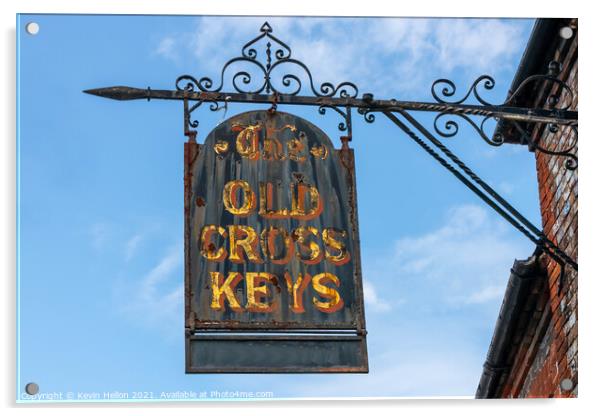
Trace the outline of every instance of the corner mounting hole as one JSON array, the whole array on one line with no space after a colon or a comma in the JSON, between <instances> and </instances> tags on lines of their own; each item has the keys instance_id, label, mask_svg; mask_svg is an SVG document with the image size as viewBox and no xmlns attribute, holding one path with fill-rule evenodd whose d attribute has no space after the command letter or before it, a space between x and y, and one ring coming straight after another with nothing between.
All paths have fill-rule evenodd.
<instances>
[{"instance_id":1,"label":"corner mounting hole","mask_svg":"<svg viewBox=\"0 0 602 416\"><path fill-rule=\"evenodd\" d=\"M29 395L36 395L39 391L39 386L35 383L28 383L25 387L25 392Z\"/></svg>"},{"instance_id":2,"label":"corner mounting hole","mask_svg":"<svg viewBox=\"0 0 602 416\"><path fill-rule=\"evenodd\" d=\"M27 23L25 27L27 33L31 35L35 35L38 34L40 28L38 24L34 22L29 22L31 23Z\"/></svg>"},{"instance_id":3,"label":"corner mounting hole","mask_svg":"<svg viewBox=\"0 0 602 416\"><path fill-rule=\"evenodd\" d=\"M564 39L570 39L573 35L573 30L571 27L567 26L560 28L559 35Z\"/></svg>"},{"instance_id":4,"label":"corner mounting hole","mask_svg":"<svg viewBox=\"0 0 602 416\"><path fill-rule=\"evenodd\" d=\"M573 389L574 385L574 384L571 379L566 378L562 380L561 381L560 386L563 391L569 391Z\"/></svg>"}]
</instances>

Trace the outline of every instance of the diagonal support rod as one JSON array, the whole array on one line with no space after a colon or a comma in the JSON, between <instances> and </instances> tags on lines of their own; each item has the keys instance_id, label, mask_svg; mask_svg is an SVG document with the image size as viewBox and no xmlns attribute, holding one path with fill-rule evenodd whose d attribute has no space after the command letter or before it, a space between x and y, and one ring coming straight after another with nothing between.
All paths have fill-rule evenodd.
<instances>
[{"instance_id":1,"label":"diagonal support rod","mask_svg":"<svg viewBox=\"0 0 602 416\"><path fill-rule=\"evenodd\" d=\"M416 120L404 110L399 110L394 113L401 114L407 122L415 128L456 165L450 163L423 140L392 112L386 110L383 114L450 172L482 200L513 226L562 266L567 263L577 271L577 263L546 237L544 233L537 228L523 216L510 204L469 168L452 152L438 140Z\"/></svg>"}]
</instances>

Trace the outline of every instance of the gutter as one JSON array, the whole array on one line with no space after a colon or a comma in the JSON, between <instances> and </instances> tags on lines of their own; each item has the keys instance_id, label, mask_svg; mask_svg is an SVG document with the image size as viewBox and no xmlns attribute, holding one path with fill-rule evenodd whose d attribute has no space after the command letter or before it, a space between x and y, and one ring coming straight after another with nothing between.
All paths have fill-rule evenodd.
<instances>
[{"instance_id":1,"label":"gutter","mask_svg":"<svg viewBox=\"0 0 602 416\"><path fill-rule=\"evenodd\" d=\"M539 261L541 251L538 247L533 255L526 260L515 260L504 297L494 332L475 397L478 399L499 397L498 388L504 381L510 371L513 357L507 357L517 328L517 324L533 285L538 279L544 276Z\"/></svg>"}]
</instances>

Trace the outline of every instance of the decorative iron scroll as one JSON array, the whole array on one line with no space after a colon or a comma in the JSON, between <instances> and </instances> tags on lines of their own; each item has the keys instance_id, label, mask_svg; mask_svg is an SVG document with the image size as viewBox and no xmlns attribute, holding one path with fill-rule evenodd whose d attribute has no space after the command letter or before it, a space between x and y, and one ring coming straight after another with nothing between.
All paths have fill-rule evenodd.
<instances>
[{"instance_id":1,"label":"decorative iron scroll","mask_svg":"<svg viewBox=\"0 0 602 416\"><path fill-rule=\"evenodd\" d=\"M481 82L486 90L492 90L495 85L495 80L491 77L487 75L482 75L475 80L465 95L458 100L449 99L456 94L457 89L454 83L448 79L439 79L433 82L431 89L431 93L433 97L437 102L445 104L464 104L472 95L481 105L493 105L493 104L483 99L480 95L477 88ZM442 84L441 91L442 96L438 95L436 87Z\"/></svg>"},{"instance_id":2,"label":"decorative iron scroll","mask_svg":"<svg viewBox=\"0 0 602 416\"><path fill-rule=\"evenodd\" d=\"M236 64L241 66L246 65L258 72L262 78L254 77L250 69L239 69L231 78L232 85L236 92L243 93L257 94L262 93L298 96L303 86L301 78L294 73L283 70L288 66L290 71L295 69L306 75L309 81L307 85L316 97L328 97L355 98L358 94L358 89L356 85L350 82L343 82L337 85L329 82L322 83L318 88L315 84L313 77L307 66L302 62L293 58L291 48L272 34L272 27L265 21L260 30L261 34L244 45L241 52L241 56L235 57L226 62L222 69L218 85L209 77L196 78L190 75L182 75L176 79L176 89L182 91L220 92L224 88L227 71ZM257 50L260 42L265 40L265 61L261 61ZM275 77L278 68L286 73ZM274 53L272 47L276 48Z\"/></svg>"},{"instance_id":3,"label":"decorative iron scroll","mask_svg":"<svg viewBox=\"0 0 602 416\"><path fill-rule=\"evenodd\" d=\"M453 98L457 92L456 84L448 79L438 79L431 85L431 94L438 103L452 105L465 104L468 100L473 99L483 106L505 107L514 105L517 97L527 88L538 82L547 82L558 87L556 92L549 96L547 102L549 109L556 110L559 114L573 107L575 94L570 86L558 78L561 68L560 63L553 61L548 65L548 74L539 74L528 76L502 104L496 105L484 99L478 89L491 90L495 87L495 81L490 75L482 75L475 80L464 95L457 99ZM494 146L504 145L505 139L502 134L496 131L490 139L485 130L485 123L493 116L476 113L472 114L484 117L478 125L467 113L462 113L450 109L439 112L433 122L434 130L442 137L449 138L455 136L459 130L458 122L448 117L459 117L468 123L487 144ZM547 154L566 158L565 167L570 170L576 169L578 165L578 159L575 153L578 140L577 128L576 123L570 126L573 132L571 143L560 149L551 149L543 147L527 133L526 129L522 128L517 121L511 120L512 126L516 128L524 142L529 145L530 150L536 149ZM556 123L545 123L549 130L554 133L558 131L559 127ZM564 92L568 98L564 106L560 106L560 97ZM492 117L498 121L497 117Z\"/></svg>"},{"instance_id":4,"label":"decorative iron scroll","mask_svg":"<svg viewBox=\"0 0 602 416\"><path fill-rule=\"evenodd\" d=\"M567 141L569 141L569 145L559 150L553 150L547 149L541 146L538 141L533 140L530 134L529 134L521 127L519 123L512 121L512 126L520 133L522 141L526 142L530 149L536 149L543 153L550 155L564 157L566 158L564 162L565 168L569 170L575 170L578 166L578 158L574 153L576 150L578 133L577 126L568 126L571 130L573 134L568 134L573 137ZM548 129L551 133L555 133L559 131L558 125L554 124L548 124Z\"/></svg>"},{"instance_id":5,"label":"decorative iron scroll","mask_svg":"<svg viewBox=\"0 0 602 416\"><path fill-rule=\"evenodd\" d=\"M218 101L214 100L210 100L204 101L200 100L190 107L189 108L186 101L185 108L185 119L186 129L191 128L198 128L199 124L198 120L191 120L190 114L198 108L205 102L209 102L210 106L209 107L210 111L215 112L220 110L224 108L223 106L220 106Z\"/></svg>"},{"instance_id":6,"label":"decorative iron scroll","mask_svg":"<svg viewBox=\"0 0 602 416\"><path fill-rule=\"evenodd\" d=\"M366 107L361 107L359 108L358 109L358 113L363 116L364 120L368 123L372 123L375 121L375 117L374 112L376 112L377 111Z\"/></svg>"},{"instance_id":7,"label":"decorative iron scroll","mask_svg":"<svg viewBox=\"0 0 602 416\"><path fill-rule=\"evenodd\" d=\"M198 79L190 75L182 75L176 79L176 89L180 91L214 93L221 92L226 85L226 73L231 69L236 71L231 79L231 84L236 92L246 94L259 94L263 93L272 94L276 97L272 107L275 110L278 95L298 96L304 86L302 80L295 72L304 73L308 81L307 85L316 98L356 98L359 91L355 84L347 81L336 85L330 82L324 82L318 87L314 84L314 79L308 67L302 62L292 57L292 52L290 47L272 34L272 28L266 21L260 29L260 35L246 43L242 48L240 56L229 59L222 68L217 86L212 78L205 76ZM332 109L339 113L346 120L338 125L340 131L351 131L351 119L339 108L330 104L325 104L319 107L319 113L324 115L326 107ZM188 126L194 128L198 127L198 121L190 121L190 114L200 106L202 101L189 108L186 115ZM265 47L265 60L260 60L258 50L261 46ZM216 111L221 108L212 104L210 111ZM279 76L276 75L277 70L285 72ZM246 70L243 65L249 65ZM264 45L260 44L265 41Z\"/></svg>"},{"instance_id":8,"label":"decorative iron scroll","mask_svg":"<svg viewBox=\"0 0 602 416\"><path fill-rule=\"evenodd\" d=\"M485 123L494 117L490 116L485 116L481 121L479 125L468 116L463 114L456 114L449 112L442 112L436 116L433 123L435 131L441 136L447 138L455 136L458 133L459 129L458 123L452 119L446 120L442 131L438 121L443 117L448 116L456 116L460 117L470 124L483 140L490 145L495 146L500 146L504 143L504 139L502 135L498 133L494 133L491 140L485 132ZM493 118L497 121L500 120Z\"/></svg>"},{"instance_id":9,"label":"decorative iron scroll","mask_svg":"<svg viewBox=\"0 0 602 416\"><path fill-rule=\"evenodd\" d=\"M318 109L318 112L323 116L326 112L326 107L335 111L344 118L344 121L340 122L338 125L338 129L341 131L350 130L351 120L347 113L343 111L340 108L330 105L323 104L325 105L321 105Z\"/></svg>"}]
</instances>

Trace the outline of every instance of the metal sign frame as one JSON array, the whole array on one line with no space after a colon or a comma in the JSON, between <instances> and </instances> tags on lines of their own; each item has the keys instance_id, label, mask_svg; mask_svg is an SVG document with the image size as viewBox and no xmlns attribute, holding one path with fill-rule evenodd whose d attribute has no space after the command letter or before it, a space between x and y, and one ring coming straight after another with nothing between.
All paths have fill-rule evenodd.
<instances>
[{"instance_id":1,"label":"metal sign frame","mask_svg":"<svg viewBox=\"0 0 602 416\"><path fill-rule=\"evenodd\" d=\"M368 367L357 210L354 153L347 145L338 150L323 131L308 121L288 113L261 110L242 113L221 122L200 145L193 139L184 144L186 373L293 372L368 372ZM314 278L327 275L335 280L339 309L315 308ZM259 311L250 306L249 279L244 283L248 294L243 294L239 279L261 274L271 279L262 290L271 308ZM305 245L296 232L311 227L321 235L327 233L321 244L319 262L303 260L298 250ZM267 238L253 250L234 262L231 258L238 248L232 237L239 226ZM314 189L318 208L312 215L288 216L282 218L265 210L267 205L280 213L285 206L303 210L310 198L292 195L294 188ZM226 185L233 183L249 186L244 201L253 201L241 215L226 207ZM328 235L333 232L342 236L343 251L335 250L343 257L337 262L327 251ZM303 277L300 310L291 309L293 283L299 279ZM217 275L230 295L215 305L211 296L221 291L211 277ZM240 147L247 140L255 143L257 151L244 153ZM279 238L269 243L266 230L278 230ZM280 190L270 194L271 204L266 202L267 183ZM223 280L233 273L238 277L232 288ZM290 244L285 244L282 232Z\"/></svg>"}]
</instances>

